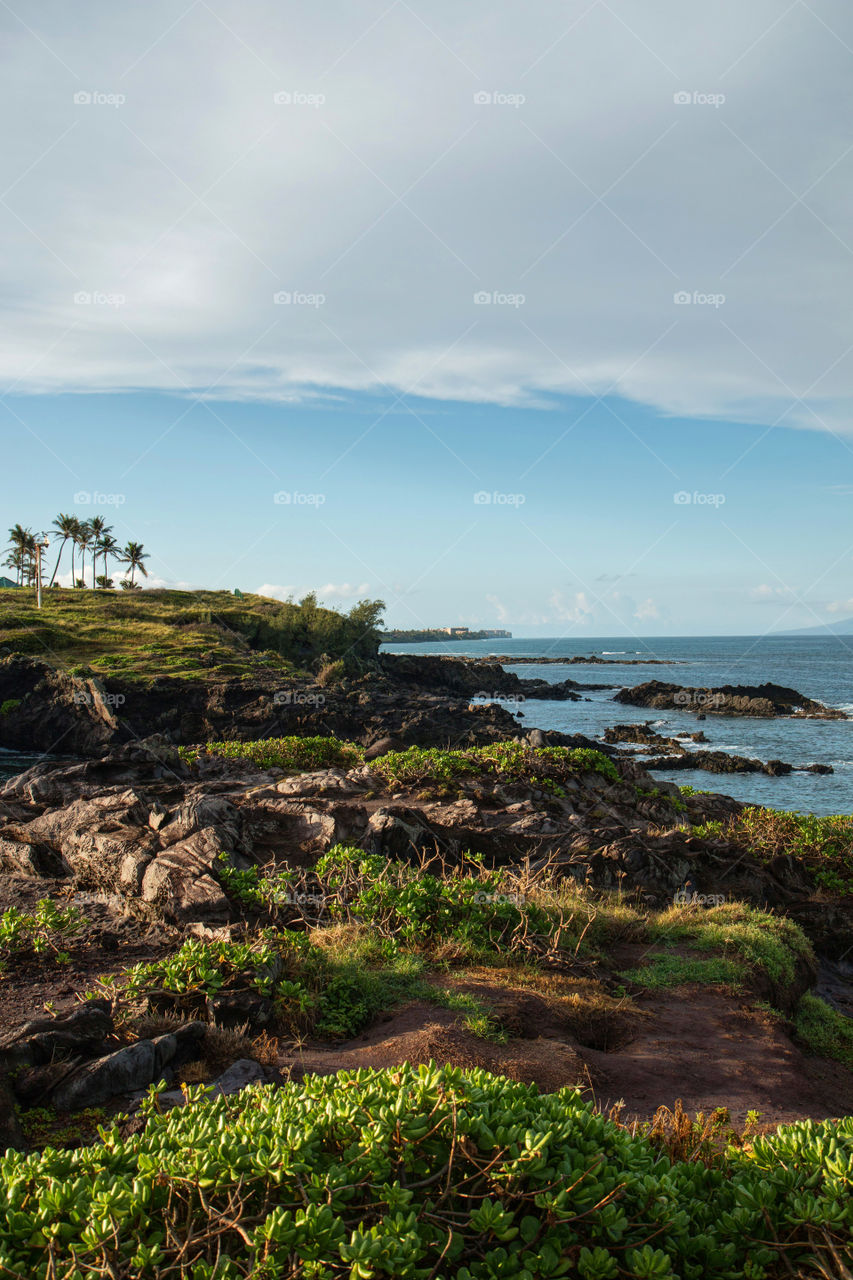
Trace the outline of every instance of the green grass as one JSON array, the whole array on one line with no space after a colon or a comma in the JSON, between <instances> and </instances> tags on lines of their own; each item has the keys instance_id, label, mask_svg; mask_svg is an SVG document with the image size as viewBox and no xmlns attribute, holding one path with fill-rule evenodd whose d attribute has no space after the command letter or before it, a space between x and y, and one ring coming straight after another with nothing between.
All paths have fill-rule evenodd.
<instances>
[{"instance_id":1,"label":"green grass","mask_svg":"<svg viewBox=\"0 0 853 1280\"><path fill-rule=\"evenodd\" d=\"M676 905L650 918L645 929L645 935L651 943L661 944L671 949L679 945L691 951L712 952L712 956L686 956L657 951L642 965L623 973L623 977L651 990L690 983L748 986L751 977L763 975L782 990L794 982L798 961L814 963L814 952L805 934L793 920L738 902L732 902L705 909Z\"/></svg>"},{"instance_id":2,"label":"green grass","mask_svg":"<svg viewBox=\"0 0 853 1280\"><path fill-rule=\"evenodd\" d=\"M365 1070L246 1090L235 1098L203 1100L203 1090L191 1091L189 1104L160 1116L151 1100L146 1128L129 1138L104 1128L100 1145L0 1157L0 1270L20 1280L63 1280L110 1275L149 1280L183 1275L197 1280L270 1280L287 1275L330 1280L491 1280L614 1279L751 1280L813 1272L816 1253L823 1275L840 1275L853 1260L853 1121L803 1122L704 1160L673 1160L652 1141L600 1115L571 1088L551 1094L482 1071L407 1065L385 1070Z\"/></svg>"},{"instance_id":3,"label":"green grass","mask_svg":"<svg viewBox=\"0 0 853 1280\"><path fill-rule=\"evenodd\" d=\"M148 681L164 677L203 680L250 678L265 669L289 678L314 668L322 658L343 661L347 668L357 669L378 654L381 602L360 602L346 615L319 606L312 595L298 604L249 595L240 598L224 591L145 590L137 593L60 589L43 592L43 610L37 610L34 590L0 591L0 657L12 653L32 654L79 675L96 675L108 679Z\"/></svg>"},{"instance_id":4,"label":"green grass","mask_svg":"<svg viewBox=\"0 0 853 1280\"><path fill-rule=\"evenodd\" d=\"M651 953L643 965L622 972L620 976L648 990L656 990L689 984L740 987L747 975L747 967L737 961L717 956L705 959L681 957L664 953Z\"/></svg>"},{"instance_id":5,"label":"green grass","mask_svg":"<svg viewBox=\"0 0 853 1280\"><path fill-rule=\"evenodd\" d=\"M853 1069L853 1020L845 1016L821 999L811 994L805 994L796 1013L795 1024L798 1037L814 1055L839 1061Z\"/></svg>"}]
</instances>

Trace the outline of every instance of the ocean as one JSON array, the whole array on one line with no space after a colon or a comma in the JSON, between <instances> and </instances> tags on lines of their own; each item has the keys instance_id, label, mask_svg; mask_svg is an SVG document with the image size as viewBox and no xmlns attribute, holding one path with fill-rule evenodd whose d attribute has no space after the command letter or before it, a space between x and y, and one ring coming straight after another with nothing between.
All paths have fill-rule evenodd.
<instances>
[{"instance_id":1,"label":"ocean","mask_svg":"<svg viewBox=\"0 0 853 1280\"><path fill-rule=\"evenodd\" d=\"M595 637L442 642L386 646L388 652L457 654L469 656L550 657L596 656L606 658L615 665L505 664L523 678L541 677L554 684L568 677L580 683L613 683L614 690L590 691L581 702L541 701L505 705L520 713L519 724L600 738L609 725L650 722L657 731L669 737L680 731L704 730L708 741L703 747L763 760L778 759L794 764L831 764L833 775L797 773L782 778L758 774L713 774L698 770L658 771L655 776L701 789L723 792L744 801L815 814L853 813L853 721L709 717L699 723L690 711L656 711L612 702L616 689L656 679L691 686L778 683L853 715L853 637L745 637L633 638ZM624 665L619 659L667 659L678 666Z\"/></svg>"},{"instance_id":2,"label":"ocean","mask_svg":"<svg viewBox=\"0 0 853 1280\"><path fill-rule=\"evenodd\" d=\"M538 727L600 738L608 726L649 721L659 732L670 737L681 730L703 729L709 741L703 747L761 759L780 759L793 764L831 764L833 775L797 773L784 777L750 774L712 774L697 770L660 771L657 776L705 790L721 791L745 801L816 814L853 813L853 721L708 717L700 724L689 711L656 712L612 702L616 689L653 679L697 686L777 682L853 715L853 637L709 637L633 639L599 637L440 642L386 647L389 652L458 654L471 656L546 657L596 656L609 658L615 665L506 664L520 676L558 682L568 677L580 683L609 683L614 689L588 692L579 703L540 700L505 704L518 714L520 727ZM0 781L21 771L42 757L0 750ZM624 665L619 659L668 659L678 666Z\"/></svg>"}]
</instances>

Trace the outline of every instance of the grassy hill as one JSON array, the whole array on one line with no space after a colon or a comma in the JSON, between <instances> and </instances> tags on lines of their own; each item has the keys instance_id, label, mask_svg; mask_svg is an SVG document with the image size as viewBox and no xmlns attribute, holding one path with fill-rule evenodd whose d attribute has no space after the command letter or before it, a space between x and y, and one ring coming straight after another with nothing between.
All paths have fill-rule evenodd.
<instances>
[{"instance_id":1,"label":"grassy hill","mask_svg":"<svg viewBox=\"0 0 853 1280\"><path fill-rule=\"evenodd\" d=\"M43 593L43 610L37 610L34 589L0 589L0 658L19 652L42 658L61 669L76 671L79 667L106 676L145 680L167 675L201 679L235 677L257 670L258 663L291 672L315 670L322 661L340 661L353 670L376 657L379 641L378 625L382 602L361 601L347 615L319 606L312 595L295 605L253 595L238 597L224 591L151 590L132 592L54 589Z\"/></svg>"}]
</instances>

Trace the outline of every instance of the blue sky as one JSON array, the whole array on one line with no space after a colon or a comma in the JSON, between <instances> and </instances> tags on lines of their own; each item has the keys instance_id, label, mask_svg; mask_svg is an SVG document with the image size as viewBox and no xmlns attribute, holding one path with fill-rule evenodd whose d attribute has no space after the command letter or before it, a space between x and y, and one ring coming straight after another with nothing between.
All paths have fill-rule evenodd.
<instances>
[{"instance_id":1,"label":"blue sky","mask_svg":"<svg viewBox=\"0 0 853 1280\"><path fill-rule=\"evenodd\" d=\"M853 460L847 441L827 433L670 418L621 400L608 405L573 398L545 410L416 401L415 414L372 397L352 397L333 408L216 402L208 406L166 394L20 396L7 401L1 506L7 519L44 527L58 510L106 514L121 541L140 539L150 551L154 582L258 590L284 597L314 588L337 607L363 595L385 598L392 625L502 625L521 635L758 633L842 617L853 565L849 516Z\"/></svg>"},{"instance_id":2,"label":"blue sky","mask_svg":"<svg viewBox=\"0 0 853 1280\"><path fill-rule=\"evenodd\" d=\"M282 6L270 0L193 0L77 11L61 0L12 1L0 10L0 98L15 126L0 137L1 518L41 528L60 510L110 514L118 537L145 543L154 582L319 595L334 605L383 596L392 626L503 625L519 634L755 634L853 616L853 366L851 201L853 197L853 10L845 0L719 0L711 9L671 0L329 0L322 6Z\"/></svg>"}]
</instances>

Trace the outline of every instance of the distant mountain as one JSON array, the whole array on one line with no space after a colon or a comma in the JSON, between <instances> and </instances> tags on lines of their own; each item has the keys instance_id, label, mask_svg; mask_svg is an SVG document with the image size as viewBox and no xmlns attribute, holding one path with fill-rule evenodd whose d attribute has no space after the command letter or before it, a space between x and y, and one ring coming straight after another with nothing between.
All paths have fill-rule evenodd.
<instances>
[{"instance_id":1,"label":"distant mountain","mask_svg":"<svg viewBox=\"0 0 853 1280\"><path fill-rule=\"evenodd\" d=\"M853 635L853 617L839 621L811 627L773 633L782 636L820 636L824 635L847 636Z\"/></svg>"}]
</instances>

